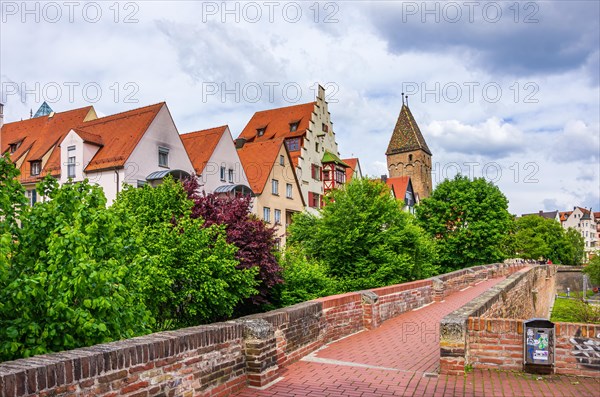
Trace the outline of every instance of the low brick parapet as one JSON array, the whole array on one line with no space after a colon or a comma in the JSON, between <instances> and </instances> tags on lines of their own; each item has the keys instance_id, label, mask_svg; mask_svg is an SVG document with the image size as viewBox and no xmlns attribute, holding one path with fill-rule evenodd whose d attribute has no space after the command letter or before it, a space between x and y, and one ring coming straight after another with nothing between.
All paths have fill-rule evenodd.
<instances>
[{"instance_id":1,"label":"low brick parapet","mask_svg":"<svg viewBox=\"0 0 600 397\"><path fill-rule=\"evenodd\" d=\"M225 322L148 335L127 340L7 362L0 363L0 397L93 395L103 397L122 395L151 397L172 395L225 396L246 385L262 387L277 379L284 367L330 342L363 330L377 328L384 322L401 314L433 302L439 292L442 298L453 292L488 278L518 270L522 265L493 264L441 275L434 278L385 287L327 297L272 311Z\"/></svg>"}]
</instances>

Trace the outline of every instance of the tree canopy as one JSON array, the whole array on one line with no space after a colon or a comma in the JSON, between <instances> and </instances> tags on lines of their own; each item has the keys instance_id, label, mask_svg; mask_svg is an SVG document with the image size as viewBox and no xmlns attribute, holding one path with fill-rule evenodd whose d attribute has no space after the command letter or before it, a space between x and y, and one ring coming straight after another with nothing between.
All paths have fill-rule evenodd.
<instances>
[{"instance_id":1,"label":"tree canopy","mask_svg":"<svg viewBox=\"0 0 600 397\"><path fill-rule=\"evenodd\" d=\"M430 234L437 242L438 263L444 272L450 271L466 267L496 262L505 259L508 253L507 236L512 224L512 217L508 211L508 200L498 187L482 178L476 178L472 180L465 176L458 175L453 179L444 181L435 188L429 198L425 198L416 209L418 224Z\"/></svg>"},{"instance_id":2,"label":"tree canopy","mask_svg":"<svg viewBox=\"0 0 600 397\"><path fill-rule=\"evenodd\" d=\"M298 245L308 257L320 262L327 268L330 275L338 279L343 290L356 290L400 283L405 281L429 277L436 271L432 263L434 252L432 242L415 223L411 215L401 209L403 204L392 197L388 188L384 183L361 179L354 179L342 189L334 190L325 198L326 203L319 216L304 213L296 214L290 227L289 244Z\"/></svg>"},{"instance_id":3,"label":"tree canopy","mask_svg":"<svg viewBox=\"0 0 600 397\"><path fill-rule=\"evenodd\" d=\"M535 215L522 216L515 221L515 231L513 241L515 255L525 259L536 259L550 260L555 263L559 263L569 265L578 265L582 262L584 250L584 241L580 234L575 230L571 228L565 231L558 221L552 219L548 219Z\"/></svg>"}]
</instances>

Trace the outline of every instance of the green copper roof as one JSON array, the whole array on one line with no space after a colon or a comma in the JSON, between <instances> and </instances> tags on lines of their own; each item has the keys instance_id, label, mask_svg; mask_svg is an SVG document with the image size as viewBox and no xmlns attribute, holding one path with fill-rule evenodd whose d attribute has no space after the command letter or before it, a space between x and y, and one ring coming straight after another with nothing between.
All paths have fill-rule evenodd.
<instances>
[{"instance_id":1,"label":"green copper roof","mask_svg":"<svg viewBox=\"0 0 600 397\"><path fill-rule=\"evenodd\" d=\"M344 167L350 167L349 165L344 162L336 155L330 152L326 151L325 152L321 161L323 163L334 163L340 165Z\"/></svg>"}]
</instances>

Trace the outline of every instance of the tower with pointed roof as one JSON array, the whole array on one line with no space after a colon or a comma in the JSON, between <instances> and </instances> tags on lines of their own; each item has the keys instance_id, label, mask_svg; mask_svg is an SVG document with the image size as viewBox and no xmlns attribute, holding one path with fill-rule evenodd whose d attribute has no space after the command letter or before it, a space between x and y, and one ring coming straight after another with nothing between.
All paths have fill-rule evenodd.
<instances>
[{"instance_id":1,"label":"tower with pointed roof","mask_svg":"<svg viewBox=\"0 0 600 397\"><path fill-rule=\"evenodd\" d=\"M386 152L388 170L390 177L410 176L414 190L420 199L426 198L430 195L432 190L431 161L432 154L409 108L407 103L403 103L402 107Z\"/></svg>"}]
</instances>

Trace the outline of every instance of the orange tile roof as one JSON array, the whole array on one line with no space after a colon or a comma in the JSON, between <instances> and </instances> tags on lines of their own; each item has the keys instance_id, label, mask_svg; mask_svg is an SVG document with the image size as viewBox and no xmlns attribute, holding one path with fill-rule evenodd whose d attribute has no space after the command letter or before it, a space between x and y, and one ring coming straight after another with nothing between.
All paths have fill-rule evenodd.
<instances>
[{"instance_id":1,"label":"orange tile roof","mask_svg":"<svg viewBox=\"0 0 600 397\"><path fill-rule=\"evenodd\" d=\"M568 217L572 214L572 211L569 211L565 212L559 212L560 220L562 222L566 221Z\"/></svg>"},{"instance_id":2,"label":"orange tile roof","mask_svg":"<svg viewBox=\"0 0 600 397\"><path fill-rule=\"evenodd\" d=\"M224 132L228 129L227 125L184 134L181 135L181 136L185 149L192 162L196 174L199 175L203 172L204 168L210 159L214 151Z\"/></svg>"},{"instance_id":3,"label":"orange tile roof","mask_svg":"<svg viewBox=\"0 0 600 397\"><path fill-rule=\"evenodd\" d=\"M90 134L101 137L104 146L100 148L85 169L86 172L95 171L111 168L118 168L123 167L140 140L158 113L166 104L163 102L156 104L108 116L85 122L79 125L78 130Z\"/></svg>"},{"instance_id":4,"label":"orange tile roof","mask_svg":"<svg viewBox=\"0 0 600 397\"><path fill-rule=\"evenodd\" d=\"M410 176L401 176L399 177L391 177L387 178L386 184L393 190L396 198L404 200L405 198L406 191L410 182Z\"/></svg>"},{"instance_id":5,"label":"orange tile roof","mask_svg":"<svg viewBox=\"0 0 600 397\"><path fill-rule=\"evenodd\" d=\"M298 137L303 136L306 131L310 126L310 121L316 102L309 103L256 112L252 117L238 137L244 138L249 142L256 142L265 141L270 139ZM290 123L299 122L296 132L290 132ZM257 130L261 128L265 128L265 132L263 136L257 137Z\"/></svg>"},{"instance_id":6,"label":"orange tile roof","mask_svg":"<svg viewBox=\"0 0 600 397\"><path fill-rule=\"evenodd\" d=\"M63 112L54 113L53 117L43 116L4 124L0 132L2 144L2 154L9 150L9 144L22 141L21 145L10 157L14 163L25 155L20 169L21 173L19 179L21 183L35 183L41 180L45 175L50 174L56 176L60 174L60 150L55 150L56 146L66 135L72 129L80 125L93 109L92 105L86 107ZM39 160L50 152L51 153L39 176L30 177L30 160Z\"/></svg>"},{"instance_id":7,"label":"orange tile roof","mask_svg":"<svg viewBox=\"0 0 600 397\"><path fill-rule=\"evenodd\" d=\"M247 143L240 149L238 149L238 154L247 177L251 188L255 194L261 194L263 191L284 141L283 139L274 139L261 142Z\"/></svg>"},{"instance_id":8,"label":"orange tile roof","mask_svg":"<svg viewBox=\"0 0 600 397\"><path fill-rule=\"evenodd\" d=\"M74 129L75 133L77 133L83 141L87 143L91 143L99 146L103 146L104 144L101 136L87 132L83 130L79 129Z\"/></svg>"},{"instance_id":9,"label":"orange tile roof","mask_svg":"<svg viewBox=\"0 0 600 397\"><path fill-rule=\"evenodd\" d=\"M347 159L343 159L341 160L349 166L350 167L346 169L346 183L350 182L353 176L358 163L358 158L351 158Z\"/></svg>"}]
</instances>

